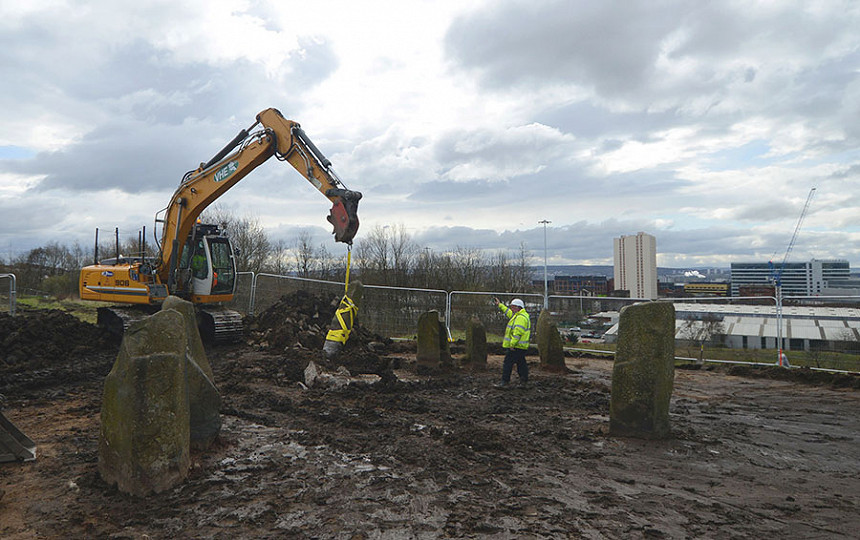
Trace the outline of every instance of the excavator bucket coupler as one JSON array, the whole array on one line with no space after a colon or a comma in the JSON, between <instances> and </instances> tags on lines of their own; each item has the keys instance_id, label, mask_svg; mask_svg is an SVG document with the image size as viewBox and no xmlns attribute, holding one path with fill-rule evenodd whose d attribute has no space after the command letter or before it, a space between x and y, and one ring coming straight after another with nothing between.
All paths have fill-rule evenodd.
<instances>
[{"instance_id":1,"label":"excavator bucket coupler","mask_svg":"<svg viewBox=\"0 0 860 540\"><path fill-rule=\"evenodd\" d=\"M330 211L330 215L327 218L334 228L335 241L351 244L354 237L358 230L359 222L357 215L357 209L358 203L362 196L360 192L338 189L332 189L325 194L330 197L337 197Z\"/></svg>"}]
</instances>

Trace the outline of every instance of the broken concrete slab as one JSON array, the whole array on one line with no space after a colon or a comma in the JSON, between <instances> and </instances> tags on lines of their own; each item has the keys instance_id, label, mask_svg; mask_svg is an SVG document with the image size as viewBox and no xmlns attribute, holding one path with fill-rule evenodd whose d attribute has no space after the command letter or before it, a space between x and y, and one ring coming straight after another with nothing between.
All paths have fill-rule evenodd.
<instances>
[{"instance_id":1,"label":"broken concrete slab","mask_svg":"<svg viewBox=\"0 0 860 540\"><path fill-rule=\"evenodd\" d=\"M338 389L351 385L370 385L378 383L381 379L380 375L372 374L361 374L353 376L349 372L345 367L340 366L336 372L332 373L323 369L312 360L305 369L304 373L305 381L305 385L309 388L313 387L322 388Z\"/></svg>"}]
</instances>

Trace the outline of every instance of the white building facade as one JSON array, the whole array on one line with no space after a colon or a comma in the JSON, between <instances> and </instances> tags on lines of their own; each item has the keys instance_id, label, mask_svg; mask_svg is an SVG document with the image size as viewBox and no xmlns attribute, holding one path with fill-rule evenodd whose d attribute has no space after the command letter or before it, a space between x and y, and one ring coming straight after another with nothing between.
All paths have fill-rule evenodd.
<instances>
[{"instance_id":1,"label":"white building facade","mask_svg":"<svg viewBox=\"0 0 860 540\"><path fill-rule=\"evenodd\" d=\"M615 289L630 291L630 298L657 299L658 294L656 254L656 237L639 231L635 236L623 236L614 239L614 275Z\"/></svg>"},{"instance_id":2,"label":"white building facade","mask_svg":"<svg viewBox=\"0 0 860 540\"><path fill-rule=\"evenodd\" d=\"M850 275L849 261L845 260L812 260L808 262L787 263L781 273L782 291L783 296L812 296L824 294L829 282L843 282L849 279ZM770 263L731 263L732 296L740 296L739 290L742 285L773 285L774 275L780 269L771 267Z\"/></svg>"}]
</instances>

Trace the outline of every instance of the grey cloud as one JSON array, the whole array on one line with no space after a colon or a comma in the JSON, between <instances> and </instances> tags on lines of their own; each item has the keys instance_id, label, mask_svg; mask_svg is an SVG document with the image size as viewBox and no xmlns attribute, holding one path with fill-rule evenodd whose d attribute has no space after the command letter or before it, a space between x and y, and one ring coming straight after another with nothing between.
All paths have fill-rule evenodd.
<instances>
[{"instance_id":1,"label":"grey cloud","mask_svg":"<svg viewBox=\"0 0 860 540\"><path fill-rule=\"evenodd\" d=\"M536 115L536 121L558 128L564 132L589 139L595 139L609 137L626 137L630 134L646 133L677 126L686 121L673 109L664 111L650 112L644 110L633 112L613 112L589 102L582 101L545 109ZM610 151L612 147L605 147L601 150ZM603 144L611 144L610 140ZM619 146L621 141L616 141Z\"/></svg>"},{"instance_id":2,"label":"grey cloud","mask_svg":"<svg viewBox=\"0 0 860 540\"><path fill-rule=\"evenodd\" d=\"M212 126L199 124L178 126L152 125L132 120L119 120L100 127L87 134L81 141L60 151L39 153L32 159L0 162L0 170L21 174L46 176L32 190L39 191L58 189L87 192L115 189L129 193L170 190L178 185L184 173L206 160L220 148L211 147L207 144Z\"/></svg>"},{"instance_id":3,"label":"grey cloud","mask_svg":"<svg viewBox=\"0 0 860 540\"><path fill-rule=\"evenodd\" d=\"M289 88L295 88L298 96L311 83L327 76L336 63L326 44L309 44L308 54L287 59L300 75L285 86L274 85L260 65L239 61L220 68L199 64L181 65L158 61L160 52L149 44L138 41L115 52L104 64L108 69L78 74L72 81L53 81L48 73L34 85L34 92L48 92L47 88L61 83L67 94L64 98L73 102L95 99L103 103L106 110L90 120L98 122L107 116L108 122L94 125L82 139L57 152L43 152L30 159L0 162L0 171L46 176L35 189L61 189L90 191L113 188L132 193L169 189L177 185L184 172L209 159L241 129L250 126L256 113L267 106L278 105L287 115L290 108L299 108L297 98L290 95ZM30 96L35 100L49 100L44 96Z\"/></svg>"},{"instance_id":4,"label":"grey cloud","mask_svg":"<svg viewBox=\"0 0 860 540\"><path fill-rule=\"evenodd\" d=\"M600 2L552 0L539 2L509 2L493 5L493 9L483 9L456 20L450 27L446 36L446 52L462 67L479 72L484 85L493 88L561 82L573 82L587 87L596 86L600 92L627 93L647 79L660 52L660 40L675 27L680 10L672 3L632 3L619 0Z\"/></svg>"}]
</instances>

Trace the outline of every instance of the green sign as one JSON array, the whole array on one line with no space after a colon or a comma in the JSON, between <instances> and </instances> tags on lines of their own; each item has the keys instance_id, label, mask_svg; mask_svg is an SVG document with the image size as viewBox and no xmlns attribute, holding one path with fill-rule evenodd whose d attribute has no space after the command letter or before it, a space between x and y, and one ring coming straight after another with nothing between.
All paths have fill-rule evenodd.
<instances>
[{"instance_id":1,"label":"green sign","mask_svg":"<svg viewBox=\"0 0 860 540\"><path fill-rule=\"evenodd\" d=\"M214 182L220 182L225 180L233 174L238 168L238 161L231 161L226 164L217 171L214 176Z\"/></svg>"}]
</instances>

